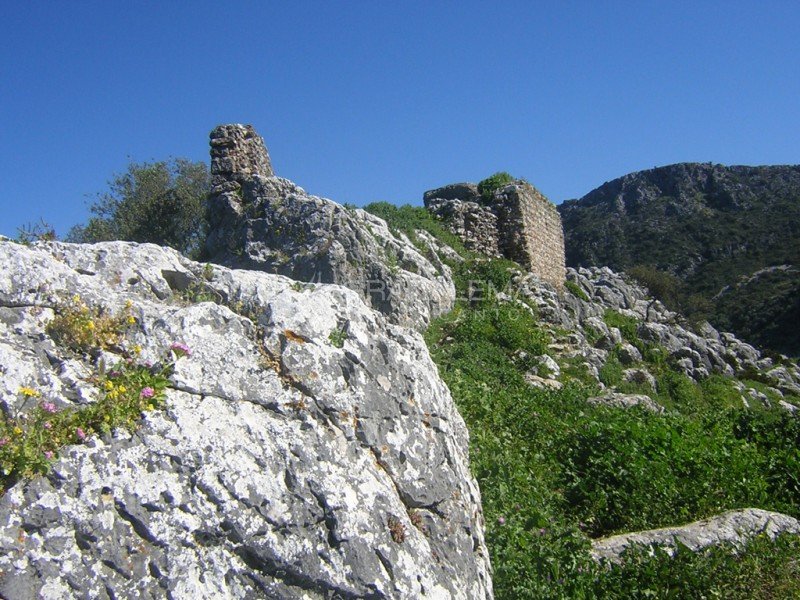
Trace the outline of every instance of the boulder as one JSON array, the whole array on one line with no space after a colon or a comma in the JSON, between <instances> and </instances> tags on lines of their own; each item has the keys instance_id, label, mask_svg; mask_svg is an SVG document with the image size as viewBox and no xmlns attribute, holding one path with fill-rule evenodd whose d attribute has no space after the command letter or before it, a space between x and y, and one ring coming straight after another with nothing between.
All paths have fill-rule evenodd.
<instances>
[{"instance_id":1,"label":"boulder","mask_svg":"<svg viewBox=\"0 0 800 600\"><path fill-rule=\"evenodd\" d=\"M616 562L621 561L624 551L635 545L644 546L657 546L663 548L672 556L678 542L695 552L710 546L726 543L741 548L750 539L762 533L772 539L783 533L800 534L800 522L789 516L760 509L750 508L739 510L733 510L711 518L681 526L664 528L617 535L593 541L591 553L595 560Z\"/></svg>"},{"instance_id":2,"label":"boulder","mask_svg":"<svg viewBox=\"0 0 800 600\"><path fill-rule=\"evenodd\" d=\"M468 468L468 432L418 333L392 324L364 303L359 293L337 285L302 284L278 275L199 265L164 247L118 242L84 245L39 242L30 247L3 241L0 245L0 297L2 337L0 360L9 380L1 391L6 404L13 402L9 389L31 385L62 410L91 403L100 392L90 374L123 358L113 348L100 357L81 356L55 343L46 327L56 309L74 295L112 315L128 304L135 323L125 332L125 343L141 345L141 361L156 361L173 341L187 345L193 354L178 362L166 395L166 409L145 412L136 431L118 430L60 450L48 475L14 484L0 500L0 596L11 599L84 597L139 598L492 598L479 489Z\"/></svg>"},{"instance_id":3,"label":"boulder","mask_svg":"<svg viewBox=\"0 0 800 600\"><path fill-rule=\"evenodd\" d=\"M627 394L615 392L610 392L601 396L591 397L586 401L591 404L608 406L616 408L625 408L640 407L648 411L653 412L660 413L664 412L664 408L653 400L648 396L643 394Z\"/></svg>"}]
</instances>

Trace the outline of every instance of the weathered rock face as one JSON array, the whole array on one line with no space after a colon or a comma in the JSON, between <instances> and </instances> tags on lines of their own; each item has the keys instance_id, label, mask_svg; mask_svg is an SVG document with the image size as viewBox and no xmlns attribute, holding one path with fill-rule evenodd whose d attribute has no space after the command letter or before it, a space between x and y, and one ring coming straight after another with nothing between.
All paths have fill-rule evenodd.
<instances>
[{"instance_id":1,"label":"weathered rock face","mask_svg":"<svg viewBox=\"0 0 800 600\"><path fill-rule=\"evenodd\" d=\"M655 389L655 380L645 369L636 367L642 357L638 349L625 341L619 329L608 325L604 318L605 311L610 310L635 320L637 324L636 336L645 343L663 348L676 368L698 382L714 373L730 376L744 376L757 370L773 386L776 394L796 394L800 389L800 370L794 364L778 365L751 346L730 333L720 332L707 323L693 328L648 295L647 291L606 267L586 269L568 269L567 276L571 288L559 293L554 287L532 274L517 276L507 300L524 300L523 305L532 304L543 321L567 334L552 349L558 355L567 359L581 358L588 371L599 381L599 371L614 354L627 369L624 374L625 380L645 384ZM767 398L753 389L741 389L743 402L747 403L752 399L768 404ZM578 288L583 298L572 292Z\"/></svg>"},{"instance_id":2,"label":"weathered rock face","mask_svg":"<svg viewBox=\"0 0 800 600\"><path fill-rule=\"evenodd\" d=\"M634 545L663 547L668 553L673 553L679 542L695 552L710 546L726 543L740 547L757 535L763 534L772 539L784 533L800 534L800 522L789 516L774 512L751 508L747 509L729 511L711 518L681 526L627 533L597 540L592 543L592 555L597 560L619 561L626 550Z\"/></svg>"},{"instance_id":3,"label":"weathered rock face","mask_svg":"<svg viewBox=\"0 0 800 600\"><path fill-rule=\"evenodd\" d=\"M341 286L302 284L277 275L214 267L212 272L166 248L118 242L89 245L39 243L31 247L6 242L0 244L0 359L3 370L3 399L8 405L19 386L34 386L61 408L93 402L99 392L88 377L95 366L55 344L44 329L58 303L77 293L89 304L116 311L130 301L137 325L127 334L130 342L142 345L142 360L157 360L163 348L176 340L186 343L194 353L177 364L165 411L145 412L140 429L64 448L50 475L14 485L0 500L0 596L11 599L84 597L101 598L492 598L478 487L468 470L467 431L418 333L391 324L364 304L358 294ZM190 302L198 288L218 302Z\"/></svg>"},{"instance_id":4,"label":"weathered rock face","mask_svg":"<svg viewBox=\"0 0 800 600\"><path fill-rule=\"evenodd\" d=\"M212 262L238 268L252 269L286 275L298 281L340 284L359 293L369 305L383 313L394 323L423 328L435 317L453 308L455 292L449 267L438 261L431 262L407 239L393 235L383 220L358 209L348 209L330 200L310 195L290 181L273 176L261 139L249 128L239 125L225 125L212 130L212 193L209 216L211 229L206 246Z\"/></svg>"},{"instance_id":5,"label":"weathered rock face","mask_svg":"<svg viewBox=\"0 0 800 600\"><path fill-rule=\"evenodd\" d=\"M487 204L481 203L475 184L454 184L426 192L423 198L426 207L435 215L472 250L494 257L502 256L517 262L545 281L561 289L565 279L564 239L560 216L555 206L528 182L518 181L495 191L493 200Z\"/></svg>"}]
</instances>

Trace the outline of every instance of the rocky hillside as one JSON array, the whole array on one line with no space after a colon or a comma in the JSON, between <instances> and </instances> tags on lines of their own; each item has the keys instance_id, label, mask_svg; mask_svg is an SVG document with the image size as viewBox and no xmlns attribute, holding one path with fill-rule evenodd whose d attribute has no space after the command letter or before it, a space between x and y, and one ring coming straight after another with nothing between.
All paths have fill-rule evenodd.
<instances>
[{"instance_id":1,"label":"rocky hillside","mask_svg":"<svg viewBox=\"0 0 800 600\"><path fill-rule=\"evenodd\" d=\"M794 324L800 316L800 277L796 276L800 257L800 166L732 167L708 164L684 163L633 173L606 183L580 199L565 202L559 207L565 228L567 264L574 267L607 266L620 271L637 266L648 266L677 275L683 285L679 292L682 307L708 318L722 329L732 331L761 346L792 355L800 354L800 337Z\"/></svg>"},{"instance_id":2,"label":"rocky hillside","mask_svg":"<svg viewBox=\"0 0 800 600\"><path fill-rule=\"evenodd\" d=\"M218 127L211 135L215 226L206 245L215 262L199 264L161 246L116 242L87 245L42 241L27 245L0 240L0 596L14 600L62 598L500 599L665 597L677 588L690 597L787 598L800 596L800 483L800 369L794 360L771 356L706 322L694 328L625 276L606 267L570 269L556 282L545 281L526 266L464 246L475 235L420 208L373 205L381 217L315 197L273 174L264 142L247 126Z\"/></svg>"}]
</instances>

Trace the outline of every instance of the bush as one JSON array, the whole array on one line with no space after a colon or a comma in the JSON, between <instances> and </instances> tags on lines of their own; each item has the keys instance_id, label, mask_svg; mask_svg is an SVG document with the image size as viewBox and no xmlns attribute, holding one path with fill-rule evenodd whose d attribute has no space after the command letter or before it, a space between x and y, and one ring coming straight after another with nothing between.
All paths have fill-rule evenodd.
<instances>
[{"instance_id":1,"label":"bush","mask_svg":"<svg viewBox=\"0 0 800 600\"><path fill-rule=\"evenodd\" d=\"M626 269L627 274L629 275L641 285L645 287L653 297L661 301L664 305L673 310L678 310L682 293L683 284L681 280L670 272L660 270L654 266L650 265L637 265Z\"/></svg>"},{"instance_id":2,"label":"bush","mask_svg":"<svg viewBox=\"0 0 800 600\"><path fill-rule=\"evenodd\" d=\"M793 535L782 535L772 542L767 535L761 535L749 541L744 549L723 545L708 548L696 553L683 546L679 546L674 556L669 556L665 550L636 547L628 551L622 564L600 567L590 597L627 599L632 598L724 598L732 600L776 600L800 597L800 572L797 559L800 548L800 538Z\"/></svg>"},{"instance_id":3,"label":"bush","mask_svg":"<svg viewBox=\"0 0 800 600\"><path fill-rule=\"evenodd\" d=\"M589 302L589 298L582 288L575 282L568 279L565 283L565 287L568 291L581 300Z\"/></svg>"},{"instance_id":4,"label":"bush","mask_svg":"<svg viewBox=\"0 0 800 600\"><path fill-rule=\"evenodd\" d=\"M198 258L207 233L206 206L209 189L209 178L206 165L201 162L193 163L183 158L151 163L131 163L126 172L115 176L109 183L109 190L97 195L97 199L89 208L94 215L87 224L73 227L67 237L67 241L87 243L116 240L153 243L172 247L190 257Z\"/></svg>"},{"instance_id":5,"label":"bush","mask_svg":"<svg viewBox=\"0 0 800 600\"><path fill-rule=\"evenodd\" d=\"M507 172L497 172L478 183L478 190L484 203L489 203L493 200L494 192L508 184L514 182L515 178Z\"/></svg>"},{"instance_id":6,"label":"bush","mask_svg":"<svg viewBox=\"0 0 800 600\"><path fill-rule=\"evenodd\" d=\"M676 415L663 416L611 409L579 427L564 441L565 468L564 472L565 496L593 535L600 536L612 533L679 524L705 517L729 508L763 505L767 497L767 481L761 473L762 459L754 447L736 438L726 424L703 423Z\"/></svg>"}]
</instances>

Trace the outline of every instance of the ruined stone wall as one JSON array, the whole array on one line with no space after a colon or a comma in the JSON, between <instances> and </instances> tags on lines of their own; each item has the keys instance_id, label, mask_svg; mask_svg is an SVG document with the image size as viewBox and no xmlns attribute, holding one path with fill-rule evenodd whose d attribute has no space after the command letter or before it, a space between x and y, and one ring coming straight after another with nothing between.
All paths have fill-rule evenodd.
<instances>
[{"instance_id":1,"label":"ruined stone wall","mask_svg":"<svg viewBox=\"0 0 800 600\"><path fill-rule=\"evenodd\" d=\"M524 200L520 202L529 269L543 280L552 284L558 289L562 289L566 278L564 234L560 215L555 205L530 185L529 190L525 190Z\"/></svg>"},{"instance_id":2,"label":"ruined stone wall","mask_svg":"<svg viewBox=\"0 0 800 600\"><path fill-rule=\"evenodd\" d=\"M492 256L502 256L517 262L545 281L559 289L563 287L566 275L563 230L560 216L555 206L528 182L518 181L495 192L493 200L488 204L481 204L475 184L454 184L424 193L425 206L444 223L452 232L460 237L468 248Z\"/></svg>"},{"instance_id":3,"label":"ruined stone wall","mask_svg":"<svg viewBox=\"0 0 800 600\"><path fill-rule=\"evenodd\" d=\"M216 127L210 134L211 174L213 191L217 193L239 188L234 183L240 184L251 176L256 175L263 177L270 177L274 175L268 152L262 138L255 131L252 125L230 124Z\"/></svg>"},{"instance_id":4,"label":"ruined stone wall","mask_svg":"<svg viewBox=\"0 0 800 600\"><path fill-rule=\"evenodd\" d=\"M499 235L497 214L488 207L481 206L475 202L456 199L431 198L426 204L428 209L442 218L448 228L463 241L466 248L473 251L482 253L492 257L499 257L503 255L498 246Z\"/></svg>"}]
</instances>

